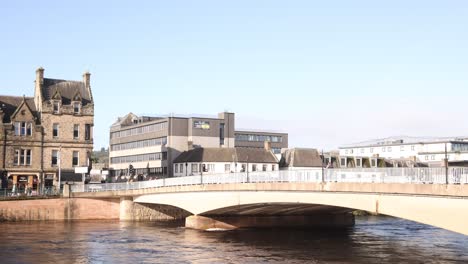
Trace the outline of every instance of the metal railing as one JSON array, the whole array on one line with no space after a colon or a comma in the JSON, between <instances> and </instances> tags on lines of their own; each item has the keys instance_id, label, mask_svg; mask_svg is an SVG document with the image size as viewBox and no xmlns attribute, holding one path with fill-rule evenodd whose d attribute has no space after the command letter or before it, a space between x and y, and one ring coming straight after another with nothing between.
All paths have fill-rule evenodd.
<instances>
[{"instance_id":1,"label":"metal railing","mask_svg":"<svg viewBox=\"0 0 468 264\"><path fill-rule=\"evenodd\" d=\"M450 167L446 172L446 168L363 168L341 169L325 169L323 177L321 168L306 170L291 170L259 172L239 173L215 174L210 174L182 177L177 177L154 180L122 183L88 184L86 185L71 185L71 192L90 192L132 190L173 186L209 184L246 183L279 182L332 182L377 183L400 183L423 184L468 184L468 168L462 167Z\"/></svg>"},{"instance_id":2,"label":"metal railing","mask_svg":"<svg viewBox=\"0 0 468 264\"><path fill-rule=\"evenodd\" d=\"M0 189L0 200L13 199L37 198L40 197L59 196L59 192L57 188L53 187L46 187L41 189L37 190L13 189L15 188L7 189Z\"/></svg>"}]
</instances>

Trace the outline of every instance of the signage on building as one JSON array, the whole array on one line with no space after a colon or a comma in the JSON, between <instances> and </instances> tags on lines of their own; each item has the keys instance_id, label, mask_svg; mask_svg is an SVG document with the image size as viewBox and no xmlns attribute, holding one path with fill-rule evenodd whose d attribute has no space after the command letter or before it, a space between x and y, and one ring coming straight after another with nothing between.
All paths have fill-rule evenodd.
<instances>
[{"instance_id":1,"label":"signage on building","mask_svg":"<svg viewBox=\"0 0 468 264\"><path fill-rule=\"evenodd\" d=\"M194 126L193 126L194 128L203 129L208 129L206 130L210 129L210 123L207 121L194 121Z\"/></svg>"},{"instance_id":2,"label":"signage on building","mask_svg":"<svg viewBox=\"0 0 468 264\"><path fill-rule=\"evenodd\" d=\"M28 176L19 176L18 178L18 182L28 182Z\"/></svg>"},{"instance_id":3,"label":"signage on building","mask_svg":"<svg viewBox=\"0 0 468 264\"><path fill-rule=\"evenodd\" d=\"M88 167L75 167L75 173L88 173Z\"/></svg>"}]
</instances>

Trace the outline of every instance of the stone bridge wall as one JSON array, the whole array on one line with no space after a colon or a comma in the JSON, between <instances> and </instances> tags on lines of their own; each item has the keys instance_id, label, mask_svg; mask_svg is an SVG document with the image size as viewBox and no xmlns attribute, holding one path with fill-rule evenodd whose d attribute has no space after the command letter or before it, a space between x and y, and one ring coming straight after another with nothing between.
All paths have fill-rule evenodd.
<instances>
[{"instance_id":1,"label":"stone bridge wall","mask_svg":"<svg viewBox=\"0 0 468 264\"><path fill-rule=\"evenodd\" d=\"M56 199L38 199L24 200L0 201L0 221L32 221L55 220L116 220L121 219L121 198L101 198L97 199L85 198L58 198ZM156 221L183 219L191 214L181 209L169 206L149 204L139 204L131 202L130 214L127 218L122 220L146 221L150 220Z\"/></svg>"}]
</instances>

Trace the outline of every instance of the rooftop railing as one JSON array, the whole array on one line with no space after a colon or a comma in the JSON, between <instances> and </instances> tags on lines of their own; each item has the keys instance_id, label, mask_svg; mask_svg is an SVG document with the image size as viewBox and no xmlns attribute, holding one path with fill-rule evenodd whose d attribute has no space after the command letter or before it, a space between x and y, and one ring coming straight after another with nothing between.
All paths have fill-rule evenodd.
<instances>
[{"instance_id":1,"label":"rooftop railing","mask_svg":"<svg viewBox=\"0 0 468 264\"><path fill-rule=\"evenodd\" d=\"M155 180L120 183L93 184L81 185L71 185L71 192L93 192L108 191L131 190L176 186L207 184L251 183L286 182L296 183L305 182L303 183L334 182L363 183L397 183L420 184L468 184L468 168L463 167L437 168L418 168L363 168L341 169L323 169L324 174L322 178L322 168L317 168L306 170L289 170L241 173L211 174L192 176L167 178Z\"/></svg>"}]
</instances>

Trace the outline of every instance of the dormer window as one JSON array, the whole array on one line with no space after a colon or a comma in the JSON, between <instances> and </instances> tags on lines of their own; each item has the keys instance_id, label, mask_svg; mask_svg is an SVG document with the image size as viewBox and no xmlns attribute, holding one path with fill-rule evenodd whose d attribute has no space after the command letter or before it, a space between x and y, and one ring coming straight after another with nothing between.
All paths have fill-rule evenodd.
<instances>
[{"instance_id":1,"label":"dormer window","mask_svg":"<svg viewBox=\"0 0 468 264\"><path fill-rule=\"evenodd\" d=\"M14 123L15 135L20 136L31 136L32 134L32 123L30 122L16 122Z\"/></svg>"},{"instance_id":2,"label":"dormer window","mask_svg":"<svg viewBox=\"0 0 468 264\"><path fill-rule=\"evenodd\" d=\"M53 104L53 113L58 114L60 113L60 102L58 101L54 101Z\"/></svg>"},{"instance_id":3,"label":"dormer window","mask_svg":"<svg viewBox=\"0 0 468 264\"><path fill-rule=\"evenodd\" d=\"M73 105L73 110L74 114L80 114L81 110L81 103L79 102L74 102Z\"/></svg>"}]
</instances>

